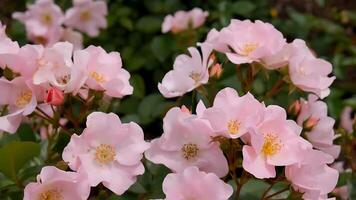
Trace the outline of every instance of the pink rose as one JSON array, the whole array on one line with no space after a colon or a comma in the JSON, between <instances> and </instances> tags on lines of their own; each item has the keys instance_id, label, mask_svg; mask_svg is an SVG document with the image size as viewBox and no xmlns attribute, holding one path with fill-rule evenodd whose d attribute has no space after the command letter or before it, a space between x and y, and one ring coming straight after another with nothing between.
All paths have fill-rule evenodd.
<instances>
[{"instance_id":1,"label":"pink rose","mask_svg":"<svg viewBox=\"0 0 356 200\"><path fill-rule=\"evenodd\" d=\"M0 106L8 106L9 113L4 116L0 116L0 130L11 133L15 133L20 124L24 116L30 115L35 109L37 105L37 101L42 100L42 89L33 85L32 82L21 77L18 77L10 81L4 79L0 79Z\"/></svg>"},{"instance_id":2,"label":"pink rose","mask_svg":"<svg viewBox=\"0 0 356 200\"><path fill-rule=\"evenodd\" d=\"M316 58L312 53L303 40L294 40L292 45L294 46L293 52L289 60L289 73L292 83L296 86L302 90L307 92L311 92L317 95L321 98L323 98L329 95L330 91L329 87L335 79L335 77L327 77L332 71L332 65L328 62L322 59Z\"/></svg>"},{"instance_id":3,"label":"pink rose","mask_svg":"<svg viewBox=\"0 0 356 200\"><path fill-rule=\"evenodd\" d=\"M301 133L301 128L293 120L286 120L286 113L284 109L278 106L271 105L266 108L263 121L255 128L249 129L251 140L250 145L243 145L243 168L257 178L271 178L276 176L275 166L285 166L301 162L307 149L311 149L311 144L298 135Z\"/></svg>"},{"instance_id":4,"label":"pink rose","mask_svg":"<svg viewBox=\"0 0 356 200\"><path fill-rule=\"evenodd\" d=\"M335 187L337 183L339 174L338 171L326 165L332 163L334 159L330 156L320 151L310 149L310 150L303 155L304 159L300 163L287 166L286 165L285 174L288 180L292 182L293 187L299 192L303 193L303 199L318 200L327 199L327 194L332 191Z\"/></svg>"},{"instance_id":5,"label":"pink rose","mask_svg":"<svg viewBox=\"0 0 356 200\"><path fill-rule=\"evenodd\" d=\"M237 138L247 133L250 127L256 127L263 119L265 110L264 105L258 101L249 93L248 93L243 96L239 97L237 93L234 89L230 88L226 88L219 91L215 98L213 106L204 111L202 118L207 119L211 124L216 134L226 136L226 137Z\"/></svg>"},{"instance_id":6,"label":"pink rose","mask_svg":"<svg viewBox=\"0 0 356 200\"><path fill-rule=\"evenodd\" d=\"M232 187L221 180L213 173L208 173L201 171L196 167L192 166L185 169L180 173L174 173L168 174L165 178L163 182L163 191L166 196L165 200L178 200L193 199L216 200L228 200L231 195L232 195L233 191Z\"/></svg>"},{"instance_id":7,"label":"pink rose","mask_svg":"<svg viewBox=\"0 0 356 200\"><path fill-rule=\"evenodd\" d=\"M73 44L74 50L78 50L83 49L83 37L81 33L73 30L69 28L67 28L63 30L62 34L61 41L65 41L69 42Z\"/></svg>"},{"instance_id":8,"label":"pink rose","mask_svg":"<svg viewBox=\"0 0 356 200\"><path fill-rule=\"evenodd\" d=\"M28 10L23 13L17 12L13 14L13 18L18 20L25 24L26 29L28 38L33 41L33 42L50 46L56 42L58 42L61 36L62 28L61 26L63 22L64 18L62 11L59 6L58 6L51 0L38 0L33 4L28 6Z\"/></svg>"},{"instance_id":9,"label":"pink rose","mask_svg":"<svg viewBox=\"0 0 356 200\"><path fill-rule=\"evenodd\" d=\"M163 120L163 128L164 132L162 136L159 138L152 140L151 144L151 148L146 151L145 155L147 159L157 164L163 164L175 172L182 172L186 167L193 166L197 166L202 171L214 173L218 176L221 177L225 176L228 172L228 163L218 143L211 140L211 136L213 135L213 131L209 123L209 122L189 113L184 112L180 108L176 107L168 111Z\"/></svg>"},{"instance_id":10,"label":"pink rose","mask_svg":"<svg viewBox=\"0 0 356 200\"><path fill-rule=\"evenodd\" d=\"M158 88L162 95L167 98L170 98L184 95L186 93L191 91L196 88L202 84L207 84L209 77L209 73L208 69L211 64L209 61L209 57L212 51L211 45L206 44L201 44L202 56L199 52L195 47L188 48L191 55L191 57L187 55L183 54L179 55L175 60L173 67L173 70L169 71L164 77L161 83L158 84Z\"/></svg>"},{"instance_id":11,"label":"pink rose","mask_svg":"<svg viewBox=\"0 0 356 200\"><path fill-rule=\"evenodd\" d=\"M79 1L74 1L73 7L67 10L65 16L65 22L64 22L67 27L74 28L81 31L86 33L92 37L99 35L99 29L107 27L106 14L107 16L107 6L105 2L100 0L96 1L88 0L83 0Z\"/></svg>"},{"instance_id":12,"label":"pink rose","mask_svg":"<svg viewBox=\"0 0 356 200\"><path fill-rule=\"evenodd\" d=\"M63 159L69 166L72 170L88 174L88 181L91 186L96 186L100 183L115 193L119 195L123 194L130 186L136 182L137 176L144 173L144 165L139 161L143 158L143 153L150 145L144 141L142 129L135 122L126 123L122 123L117 115L113 113L106 114L101 112L92 112L87 118L87 126L80 136L74 134L69 143L65 148L63 152Z\"/></svg>"},{"instance_id":13,"label":"pink rose","mask_svg":"<svg viewBox=\"0 0 356 200\"><path fill-rule=\"evenodd\" d=\"M251 63L255 61L260 62L264 58L275 54L281 50L285 44L285 40L282 35L273 25L257 20L254 23L249 20L239 21L241 20L232 19L230 25L222 29L219 34L217 42L221 48L225 44L231 48L232 52L228 51L224 52L230 61L235 64Z\"/></svg>"},{"instance_id":14,"label":"pink rose","mask_svg":"<svg viewBox=\"0 0 356 200\"><path fill-rule=\"evenodd\" d=\"M163 23L162 24L162 32L165 33L170 31L174 33L176 33L192 28L194 29L199 27L205 23L206 17L210 14L206 11L201 10L203 9L197 8L195 8L189 11L177 11L173 16L171 15L167 15L164 19Z\"/></svg>"},{"instance_id":15,"label":"pink rose","mask_svg":"<svg viewBox=\"0 0 356 200\"><path fill-rule=\"evenodd\" d=\"M81 174L73 172L67 172L63 171L51 166L46 166L48 167L43 167L40 174L37 178L37 182L32 182L27 185L24 190L24 200L45 199L51 199L55 200L64 199L69 199L84 200L88 199L90 191L90 187L87 182L85 174Z\"/></svg>"},{"instance_id":16,"label":"pink rose","mask_svg":"<svg viewBox=\"0 0 356 200\"><path fill-rule=\"evenodd\" d=\"M354 121L352 117L352 108L348 106L346 107L342 110L342 111L340 119L340 126L344 129L349 133L352 133L353 131L353 125Z\"/></svg>"},{"instance_id":17,"label":"pink rose","mask_svg":"<svg viewBox=\"0 0 356 200\"><path fill-rule=\"evenodd\" d=\"M307 140L313 144L313 147L331 155L336 159L340 152L340 145L333 145L333 141L336 137L333 128L335 121L333 118L327 116L327 107L326 103L322 101L318 101L317 96L313 95L309 95L308 101L301 99L301 111L297 119L298 124L306 128L305 133ZM313 126L309 128L305 126L308 126L312 120L313 122Z\"/></svg>"},{"instance_id":18,"label":"pink rose","mask_svg":"<svg viewBox=\"0 0 356 200\"><path fill-rule=\"evenodd\" d=\"M74 53L74 68L79 68L84 65L86 76L88 77L85 82L86 86L91 89L100 91L104 91L105 94L111 97L115 97L120 98L124 96L129 95L133 93L133 88L129 82L130 74L126 70L122 68L122 61L119 52L114 52L106 53L106 51L100 47L90 46L83 50L79 50Z\"/></svg>"}]
</instances>

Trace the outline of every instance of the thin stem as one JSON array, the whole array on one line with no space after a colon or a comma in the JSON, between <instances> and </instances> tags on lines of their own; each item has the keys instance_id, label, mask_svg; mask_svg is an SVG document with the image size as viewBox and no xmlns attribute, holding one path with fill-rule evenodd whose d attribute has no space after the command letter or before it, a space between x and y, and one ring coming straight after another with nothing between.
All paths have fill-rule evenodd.
<instances>
[{"instance_id":1,"label":"thin stem","mask_svg":"<svg viewBox=\"0 0 356 200\"><path fill-rule=\"evenodd\" d=\"M261 198L261 200L263 200L271 189L272 189L275 183L271 183L269 187L267 189L263 194Z\"/></svg>"},{"instance_id":2,"label":"thin stem","mask_svg":"<svg viewBox=\"0 0 356 200\"><path fill-rule=\"evenodd\" d=\"M40 112L41 114L34 112L34 114L38 116L47 121L56 127L61 127L61 130L62 128L64 132L70 136L73 134L65 127L58 122L56 122L53 118L48 115L42 110L40 108L36 108L36 110Z\"/></svg>"},{"instance_id":3,"label":"thin stem","mask_svg":"<svg viewBox=\"0 0 356 200\"><path fill-rule=\"evenodd\" d=\"M283 85L284 81L283 79L279 79L271 89L271 90L266 93L266 98L269 98L273 96L280 91Z\"/></svg>"},{"instance_id":4,"label":"thin stem","mask_svg":"<svg viewBox=\"0 0 356 200\"><path fill-rule=\"evenodd\" d=\"M240 198L240 192L243 185L243 184L247 183L246 182L245 178L246 179L248 175L246 171L243 169L242 174L240 179L240 183L237 185L236 194L236 200L239 200Z\"/></svg>"},{"instance_id":5,"label":"thin stem","mask_svg":"<svg viewBox=\"0 0 356 200\"><path fill-rule=\"evenodd\" d=\"M289 190L290 189L289 186L281 190L270 195L265 198L266 199L268 199L272 197L280 194L284 192Z\"/></svg>"}]
</instances>

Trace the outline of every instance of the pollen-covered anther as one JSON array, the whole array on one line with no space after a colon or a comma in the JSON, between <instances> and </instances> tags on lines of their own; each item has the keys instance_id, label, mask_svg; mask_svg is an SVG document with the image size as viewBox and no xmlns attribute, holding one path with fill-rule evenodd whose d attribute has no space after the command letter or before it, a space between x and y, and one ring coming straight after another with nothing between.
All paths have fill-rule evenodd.
<instances>
[{"instance_id":1,"label":"pollen-covered anther","mask_svg":"<svg viewBox=\"0 0 356 200\"><path fill-rule=\"evenodd\" d=\"M268 133L264 137L264 143L262 147L262 153L266 156L272 156L278 153L281 149L283 145L280 139L276 135Z\"/></svg>"},{"instance_id":2,"label":"pollen-covered anther","mask_svg":"<svg viewBox=\"0 0 356 200\"><path fill-rule=\"evenodd\" d=\"M192 143L186 143L188 144L184 144L181 150L182 150L183 157L187 160L193 159L194 158L198 155L199 149L197 145Z\"/></svg>"},{"instance_id":3,"label":"pollen-covered anther","mask_svg":"<svg viewBox=\"0 0 356 200\"><path fill-rule=\"evenodd\" d=\"M115 149L112 145L104 144L100 144L95 150L95 159L98 163L103 164L108 164L114 161L115 159L116 153Z\"/></svg>"},{"instance_id":4,"label":"pollen-covered anther","mask_svg":"<svg viewBox=\"0 0 356 200\"><path fill-rule=\"evenodd\" d=\"M96 82L100 83L104 83L105 81L105 80L104 76L97 72L91 72L90 75Z\"/></svg>"},{"instance_id":5,"label":"pollen-covered anther","mask_svg":"<svg viewBox=\"0 0 356 200\"><path fill-rule=\"evenodd\" d=\"M49 189L51 190L47 190L41 193L40 192L39 199L40 200L62 200L64 199L61 193L58 189Z\"/></svg>"},{"instance_id":6,"label":"pollen-covered anther","mask_svg":"<svg viewBox=\"0 0 356 200\"><path fill-rule=\"evenodd\" d=\"M16 106L22 108L24 107L31 101L32 97L32 92L30 91L24 91L20 93L17 97L15 103Z\"/></svg>"},{"instance_id":7,"label":"pollen-covered anther","mask_svg":"<svg viewBox=\"0 0 356 200\"><path fill-rule=\"evenodd\" d=\"M227 125L229 133L232 134L237 134L239 130L241 123L236 120L229 120Z\"/></svg>"},{"instance_id":8,"label":"pollen-covered anther","mask_svg":"<svg viewBox=\"0 0 356 200\"><path fill-rule=\"evenodd\" d=\"M259 45L256 43L248 43L244 44L244 45L242 49L242 55L247 56L258 48Z\"/></svg>"}]
</instances>

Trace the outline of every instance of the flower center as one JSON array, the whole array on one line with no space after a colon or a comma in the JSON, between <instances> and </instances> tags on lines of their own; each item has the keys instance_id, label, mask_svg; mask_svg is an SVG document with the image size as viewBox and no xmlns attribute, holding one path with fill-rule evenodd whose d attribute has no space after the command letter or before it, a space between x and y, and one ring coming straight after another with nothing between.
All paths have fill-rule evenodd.
<instances>
[{"instance_id":1,"label":"flower center","mask_svg":"<svg viewBox=\"0 0 356 200\"><path fill-rule=\"evenodd\" d=\"M100 144L95 150L95 160L101 164L108 164L114 161L116 154L115 148L111 145L105 144Z\"/></svg>"},{"instance_id":2,"label":"flower center","mask_svg":"<svg viewBox=\"0 0 356 200\"><path fill-rule=\"evenodd\" d=\"M80 16L80 20L83 21L87 21L91 19L91 15L90 11L86 10L86 11L81 12Z\"/></svg>"},{"instance_id":3,"label":"flower center","mask_svg":"<svg viewBox=\"0 0 356 200\"><path fill-rule=\"evenodd\" d=\"M104 83L105 81L105 80L104 76L96 72L91 72L90 75L96 82L100 83Z\"/></svg>"},{"instance_id":4,"label":"flower center","mask_svg":"<svg viewBox=\"0 0 356 200\"><path fill-rule=\"evenodd\" d=\"M247 56L258 48L259 45L256 43L248 43L244 44L244 45L242 49L242 55Z\"/></svg>"},{"instance_id":5,"label":"flower center","mask_svg":"<svg viewBox=\"0 0 356 200\"><path fill-rule=\"evenodd\" d=\"M264 143L262 147L262 153L266 156L272 156L278 153L281 149L283 145L278 137L279 136L277 136L273 134L269 134L269 133L264 136Z\"/></svg>"},{"instance_id":6,"label":"flower center","mask_svg":"<svg viewBox=\"0 0 356 200\"><path fill-rule=\"evenodd\" d=\"M236 120L229 120L227 125L229 133L232 134L237 134L240 126L242 124Z\"/></svg>"},{"instance_id":7,"label":"flower center","mask_svg":"<svg viewBox=\"0 0 356 200\"><path fill-rule=\"evenodd\" d=\"M300 67L299 66L298 71L299 74L304 76L305 74L306 76L306 72L304 68L305 67Z\"/></svg>"},{"instance_id":8,"label":"flower center","mask_svg":"<svg viewBox=\"0 0 356 200\"><path fill-rule=\"evenodd\" d=\"M191 72L189 76L189 77L195 81L195 84L199 84L199 83L201 79L201 74L196 72Z\"/></svg>"},{"instance_id":9,"label":"flower center","mask_svg":"<svg viewBox=\"0 0 356 200\"><path fill-rule=\"evenodd\" d=\"M32 92L30 91L24 91L20 93L17 97L15 103L16 106L22 108L24 107L31 101L32 97Z\"/></svg>"},{"instance_id":10,"label":"flower center","mask_svg":"<svg viewBox=\"0 0 356 200\"><path fill-rule=\"evenodd\" d=\"M61 193L58 189L50 189L52 190L48 190L44 192L40 193L39 198L39 200L62 200L64 199Z\"/></svg>"},{"instance_id":11,"label":"flower center","mask_svg":"<svg viewBox=\"0 0 356 200\"><path fill-rule=\"evenodd\" d=\"M44 13L41 17L41 22L46 25L51 25L52 23L52 17L50 13Z\"/></svg>"},{"instance_id":12,"label":"flower center","mask_svg":"<svg viewBox=\"0 0 356 200\"><path fill-rule=\"evenodd\" d=\"M188 144L184 144L181 150L182 150L183 156L186 160L189 160L197 156L197 155L199 151L199 149L197 145L192 143L186 143Z\"/></svg>"},{"instance_id":13,"label":"flower center","mask_svg":"<svg viewBox=\"0 0 356 200\"><path fill-rule=\"evenodd\" d=\"M70 75L68 74L69 75L64 75L57 78L58 83L63 85L68 83L70 79Z\"/></svg>"}]
</instances>

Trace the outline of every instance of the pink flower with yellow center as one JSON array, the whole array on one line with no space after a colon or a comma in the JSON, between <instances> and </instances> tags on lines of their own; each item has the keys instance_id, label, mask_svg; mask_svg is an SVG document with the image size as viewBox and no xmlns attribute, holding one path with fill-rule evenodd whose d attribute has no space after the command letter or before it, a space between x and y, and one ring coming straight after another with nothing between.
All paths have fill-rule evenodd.
<instances>
[{"instance_id":1,"label":"pink flower with yellow center","mask_svg":"<svg viewBox=\"0 0 356 200\"><path fill-rule=\"evenodd\" d=\"M208 121L200 118L198 116L182 111L180 108L176 107L168 111L168 112L163 120L163 127L164 131L163 135L159 138L152 140L151 144L151 148L146 151L145 155L147 159L157 164L163 164L175 172L182 172L187 167L192 166L196 166L202 171L213 173L220 177L222 177L226 175L228 171L228 164L220 147L218 142L213 142L211 138L214 133Z\"/></svg>"},{"instance_id":2,"label":"pink flower with yellow center","mask_svg":"<svg viewBox=\"0 0 356 200\"><path fill-rule=\"evenodd\" d=\"M87 181L85 173L83 174L72 172L68 172L60 170L55 167L47 166L41 169L41 173L37 177L37 182L32 182L27 185L24 190L24 200L67 200L71 199L82 200L86 200L89 196L90 191L90 187Z\"/></svg>"},{"instance_id":3,"label":"pink flower with yellow center","mask_svg":"<svg viewBox=\"0 0 356 200\"><path fill-rule=\"evenodd\" d=\"M80 136L74 134L69 143L65 148L63 152L63 160L66 161L72 170L87 174L90 186L96 186L101 183L116 194L120 195L126 191L130 186L136 182L137 176L144 173L144 167L140 160L142 159L144 151L149 148L149 144L144 141L142 129L136 123L132 122L124 124L120 121L119 117L113 113L106 114L99 112L92 112L87 119L87 126Z\"/></svg>"},{"instance_id":4,"label":"pink flower with yellow center","mask_svg":"<svg viewBox=\"0 0 356 200\"><path fill-rule=\"evenodd\" d=\"M270 178L276 176L275 166L284 166L299 163L302 159L306 150L312 148L311 144L299 136L301 129L293 120L286 120L286 113L284 109L278 106L268 106L265 110L264 119L259 125L254 128L252 126L249 130L251 139L250 141L250 145L243 145L243 168L257 178Z\"/></svg>"}]
</instances>

